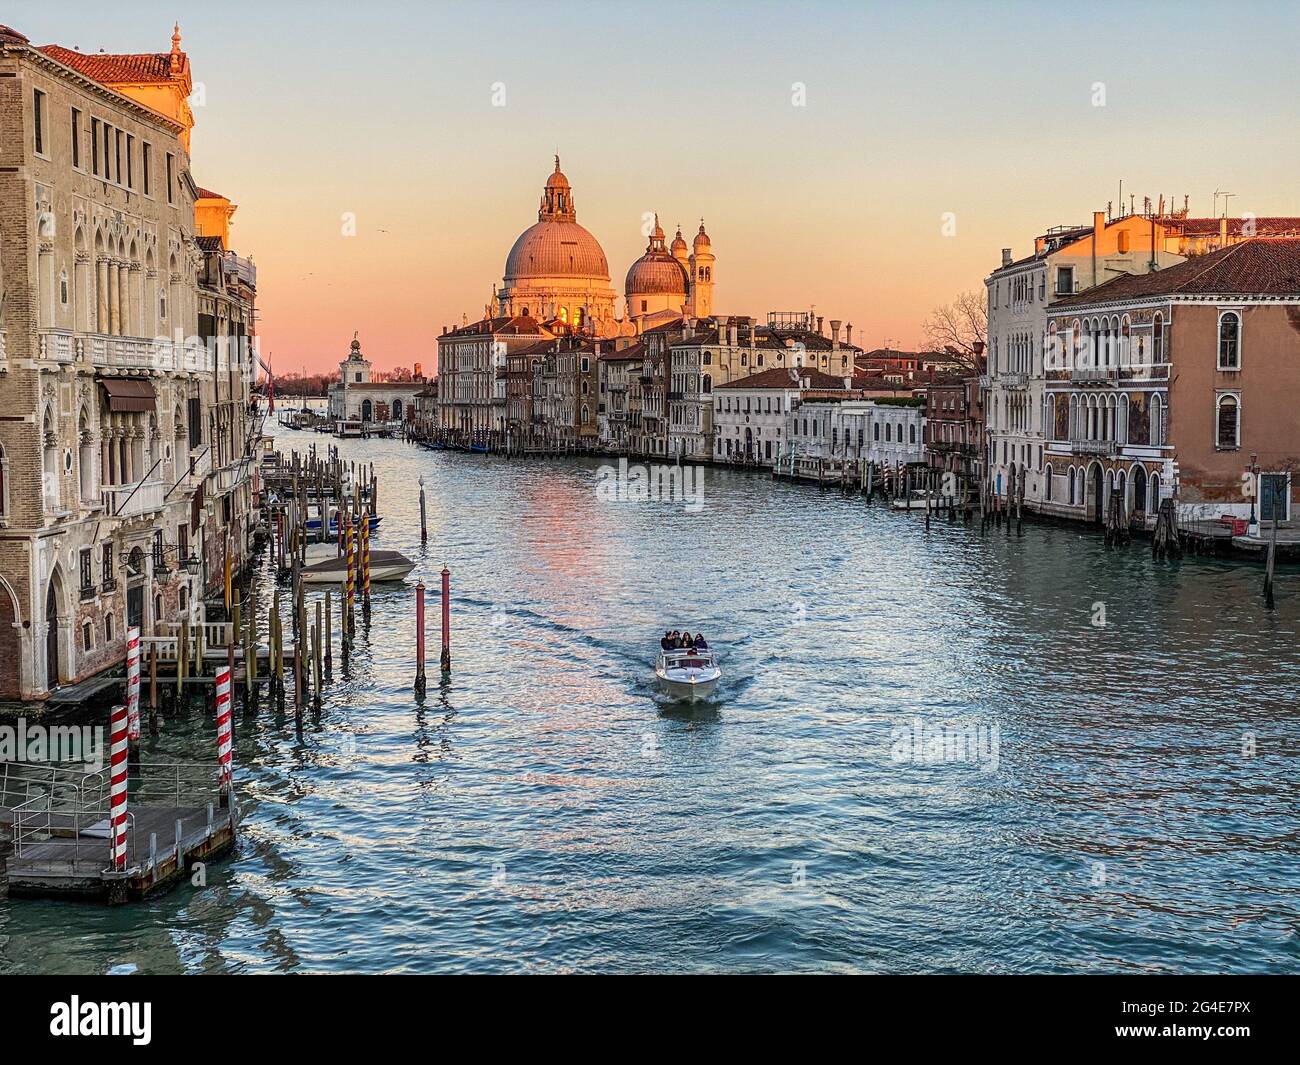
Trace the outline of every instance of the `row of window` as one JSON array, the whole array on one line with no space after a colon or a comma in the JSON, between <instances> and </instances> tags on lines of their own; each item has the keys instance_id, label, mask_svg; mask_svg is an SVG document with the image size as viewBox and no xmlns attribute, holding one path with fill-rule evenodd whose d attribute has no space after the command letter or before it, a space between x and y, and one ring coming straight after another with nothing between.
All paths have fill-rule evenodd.
<instances>
[{"instance_id":1,"label":"row of window","mask_svg":"<svg viewBox=\"0 0 1300 1065\"><path fill-rule=\"evenodd\" d=\"M99 118L91 117L89 123L90 148L89 169L93 175L133 191L137 188L136 137ZM48 158L49 134L46 93L38 89L33 89L33 124L35 153ZM83 134L86 127L83 112L75 107L70 107L70 141L72 166L80 170L86 169L83 157ZM153 196L153 145L141 141L139 149L141 191L147 196ZM175 176L175 155L166 152L165 158L167 203L174 204Z\"/></svg>"}]
</instances>

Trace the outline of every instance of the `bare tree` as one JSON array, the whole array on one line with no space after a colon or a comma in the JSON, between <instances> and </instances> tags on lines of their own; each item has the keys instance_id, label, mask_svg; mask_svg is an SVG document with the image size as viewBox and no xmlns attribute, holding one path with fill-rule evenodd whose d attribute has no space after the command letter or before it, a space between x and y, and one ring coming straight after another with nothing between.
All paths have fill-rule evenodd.
<instances>
[{"instance_id":1,"label":"bare tree","mask_svg":"<svg viewBox=\"0 0 1300 1065\"><path fill-rule=\"evenodd\" d=\"M987 308L985 295L975 290L959 294L953 302L936 308L924 322L922 328L925 342L931 349L948 353L961 367L978 370L987 339Z\"/></svg>"}]
</instances>

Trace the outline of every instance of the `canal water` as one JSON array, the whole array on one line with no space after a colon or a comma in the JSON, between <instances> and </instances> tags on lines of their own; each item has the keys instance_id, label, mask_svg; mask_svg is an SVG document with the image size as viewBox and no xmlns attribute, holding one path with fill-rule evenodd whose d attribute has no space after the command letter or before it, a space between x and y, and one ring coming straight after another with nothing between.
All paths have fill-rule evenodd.
<instances>
[{"instance_id":1,"label":"canal water","mask_svg":"<svg viewBox=\"0 0 1300 1065\"><path fill-rule=\"evenodd\" d=\"M340 442L343 456L377 464L383 546L419 560L409 585L379 588L346 671L338 661L321 711L297 735L291 715L236 716L236 773L248 814L236 854L207 868L207 883L123 908L0 899L0 973L404 971L1300 972L1297 756L1300 752L1300 575L1283 570L1275 612L1262 608L1259 568L1198 559L1156 565L1144 545L1107 553L1098 537L1069 527L1027 525L1020 537L901 514L856 499L734 471L705 470L702 507L600 498L595 461L508 461L377 440ZM665 701L653 685L652 658L665 628L702 629L721 655L725 678L715 700L691 708ZM453 571L453 675L419 701L412 695L415 577L435 586L443 562ZM212 720L199 712L168 720L145 760L213 756ZM420 548L417 480L429 491L429 547ZM283 447L326 446L329 438L281 429Z\"/></svg>"}]
</instances>

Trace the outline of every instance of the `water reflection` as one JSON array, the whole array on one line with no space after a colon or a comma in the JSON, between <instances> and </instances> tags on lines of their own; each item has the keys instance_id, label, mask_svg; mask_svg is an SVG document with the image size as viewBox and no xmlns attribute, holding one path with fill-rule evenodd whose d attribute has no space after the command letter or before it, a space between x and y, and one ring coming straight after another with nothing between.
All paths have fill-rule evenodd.
<instances>
[{"instance_id":1,"label":"water reflection","mask_svg":"<svg viewBox=\"0 0 1300 1065\"><path fill-rule=\"evenodd\" d=\"M144 971L771 970L874 971L1299 971L1294 774L1300 580L1283 570L1276 612L1262 609L1258 570L1195 559L1155 565L1140 545L1115 553L1073 528L1026 526L1022 537L918 520L833 494L724 470L707 470L702 514L669 505L602 504L594 495L594 463L524 463L407 448L391 441L345 441L344 456L377 463L385 521L377 542L418 560L408 586L378 589L347 657L337 641L322 705L296 728L292 706L236 716L236 765L250 815L236 856L211 867L209 883L123 910L0 901L0 972L101 971L125 963ZM720 655L725 681L709 702L676 704L657 691L651 670L658 635L678 627L704 630ZM899 761L890 755L893 730L918 718L929 728L998 727L997 771L965 761ZM197 710L165 718L149 757L191 758L212 743L212 719ZM425 697L414 695L414 582L429 587L431 668ZM445 560L453 574L453 673L437 672L437 576ZM430 544L419 545L418 480L428 491ZM288 434L299 449L322 438Z\"/></svg>"}]
</instances>

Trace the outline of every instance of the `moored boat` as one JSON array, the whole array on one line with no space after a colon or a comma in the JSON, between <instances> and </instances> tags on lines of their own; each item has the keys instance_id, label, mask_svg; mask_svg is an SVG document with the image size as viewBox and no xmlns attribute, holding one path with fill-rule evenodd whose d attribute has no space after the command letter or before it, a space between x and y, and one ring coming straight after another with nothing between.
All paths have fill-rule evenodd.
<instances>
[{"instance_id":1,"label":"moored boat","mask_svg":"<svg viewBox=\"0 0 1300 1065\"><path fill-rule=\"evenodd\" d=\"M370 579L372 584L404 580L414 568L415 563L399 552L388 550L372 550L370 554ZM347 558L341 555L304 566L300 571L301 580L309 584L339 584L346 582L347 568ZM354 570L354 574L359 575L359 568Z\"/></svg>"}]
</instances>

